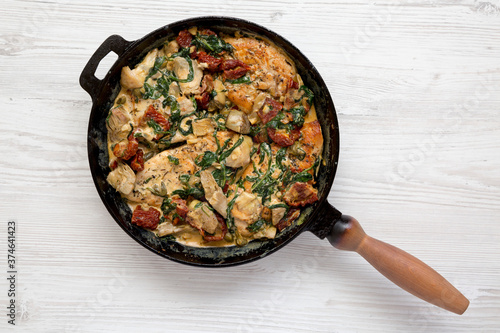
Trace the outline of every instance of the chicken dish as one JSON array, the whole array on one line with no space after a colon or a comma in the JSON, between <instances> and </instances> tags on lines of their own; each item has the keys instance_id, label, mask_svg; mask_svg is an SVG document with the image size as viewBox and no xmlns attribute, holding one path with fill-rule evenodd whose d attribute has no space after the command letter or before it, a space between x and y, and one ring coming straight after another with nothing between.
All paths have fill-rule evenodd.
<instances>
[{"instance_id":1,"label":"chicken dish","mask_svg":"<svg viewBox=\"0 0 500 333\"><path fill-rule=\"evenodd\" d=\"M177 36L148 52L136 67L122 67L119 92L106 119L110 171L106 180L126 201L132 211L131 223L150 230L163 240L174 241L191 246L243 246L253 239L273 238L297 220L303 208L318 200L315 178L322 154L323 139L320 125L316 117L313 93L302 81L293 61L283 51L266 39L238 32L230 35L204 28L194 27L180 32Z\"/></svg>"}]
</instances>

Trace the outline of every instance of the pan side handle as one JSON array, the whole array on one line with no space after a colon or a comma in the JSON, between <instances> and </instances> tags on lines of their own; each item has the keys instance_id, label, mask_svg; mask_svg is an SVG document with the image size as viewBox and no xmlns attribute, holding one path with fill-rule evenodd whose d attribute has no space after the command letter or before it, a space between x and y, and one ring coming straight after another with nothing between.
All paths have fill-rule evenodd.
<instances>
[{"instance_id":1,"label":"pan side handle","mask_svg":"<svg viewBox=\"0 0 500 333\"><path fill-rule=\"evenodd\" d=\"M326 237L332 245L338 249L357 252L384 276L403 289L427 302L457 314L463 314L469 305L469 300L443 277L433 269L415 257L400 249L371 237L366 234L357 220L352 217L341 214L326 201L321 208L320 217L325 220L325 214L330 214L330 228L319 228L322 235L316 230L310 230L321 238L326 231Z\"/></svg>"},{"instance_id":2,"label":"pan side handle","mask_svg":"<svg viewBox=\"0 0 500 333\"><path fill-rule=\"evenodd\" d=\"M122 37L118 35L112 35L105 40L98 48L89 60L81 73L79 82L82 88L87 91L93 100L96 98L101 88L102 80L100 80L94 75L101 60L105 57L112 51L116 53L120 58L131 42L127 41Z\"/></svg>"}]
</instances>

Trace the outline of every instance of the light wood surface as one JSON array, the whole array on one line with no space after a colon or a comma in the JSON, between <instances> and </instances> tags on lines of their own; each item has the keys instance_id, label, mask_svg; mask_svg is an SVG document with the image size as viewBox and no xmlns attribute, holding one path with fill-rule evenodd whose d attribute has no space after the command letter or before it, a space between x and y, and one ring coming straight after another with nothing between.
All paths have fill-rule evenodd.
<instances>
[{"instance_id":1,"label":"light wood surface","mask_svg":"<svg viewBox=\"0 0 500 333\"><path fill-rule=\"evenodd\" d=\"M0 123L0 217L4 226L9 219L17 220L17 330L21 332L498 332L500 328L500 2L496 1L351 1L185 1L181 2L137 1L3 1L0 10L0 98L2 117ZM277 253L251 264L223 269L202 269L173 263L154 255L130 239L109 216L92 184L86 152L86 135L91 99L78 84L79 75L90 56L106 37L116 33L132 41L161 26L185 18L209 14L241 17L262 24L287 38L306 54L322 74L335 101L341 130L341 152L339 167L329 200L339 210L358 219L368 234L405 250L430 265L460 290L472 303L461 317L423 302L393 285L356 254L338 250L307 232ZM6 321L7 279L0 278L0 331L10 331ZM102 77L112 63L106 60L98 70ZM6 257L6 226L0 244Z\"/></svg>"}]
</instances>

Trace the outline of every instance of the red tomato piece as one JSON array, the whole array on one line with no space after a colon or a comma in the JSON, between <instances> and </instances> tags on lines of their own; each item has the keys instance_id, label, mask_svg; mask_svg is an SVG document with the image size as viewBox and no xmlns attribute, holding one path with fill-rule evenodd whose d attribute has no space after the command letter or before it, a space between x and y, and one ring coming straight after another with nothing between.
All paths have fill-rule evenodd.
<instances>
[{"instance_id":1,"label":"red tomato piece","mask_svg":"<svg viewBox=\"0 0 500 333\"><path fill-rule=\"evenodd\" d=\"M188 30L183 30L179 32L179 34L176 39L177 43L182 47L185 48L190 46L192 41L192 37L191 32L190 34Z\"/></svg>"},{"instance_id":2,"label":"red tomato piece","mask_svg":"<svg viewBox=\"0 0 500 333\"><path fill-rule=\"evenodd\" d=\"M157 209L151 208L147 211L142 209L142 208L139 204L134 210L131 222L141 227L153 230L156 228L160 220L161 213Z\"/></svg>"}]
</instances>

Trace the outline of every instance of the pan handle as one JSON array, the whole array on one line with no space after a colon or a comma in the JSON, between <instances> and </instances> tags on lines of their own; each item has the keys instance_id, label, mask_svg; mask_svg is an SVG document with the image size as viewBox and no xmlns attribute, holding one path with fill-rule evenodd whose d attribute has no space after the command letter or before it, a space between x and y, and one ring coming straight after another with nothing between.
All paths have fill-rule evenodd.
<instances>
[{"instance_id":1,"label":"pan handle","mask_svg":"<svg viewBox=\"0 0 500 333\"><path fill-rule=\"evenodd\" d=\"M81 74L79 82L82 88L87 91L93 100L96 98L98 93L101 89L102 80L100 80L95 76L95 72L101 60L112 51L116 53L120 58L131 42L127 41L122 37L118 35L112 35L105 40L94 53L86 65Z\"/></svg>"},{"instance_id":2,"label":"pan handle","mask_svg":"<svg viewBox=\"0 0 500 333\"><path fill-rule=\"evenodd\" d=\"M359 254L388 279L406 291L432 304L460 315L464 313L469 305L469 300L443 277L429 266L413 256L400 249L371 237L366 234L357 220L352 217L341 214L326 201L319 216L330 214L330 219L334 217L334 222L330 223L330 227L326 237L333 246L341 250L354 251ZM316 231L312 230L317 235L322 238Z\"/></svg>"}]
</instances>

